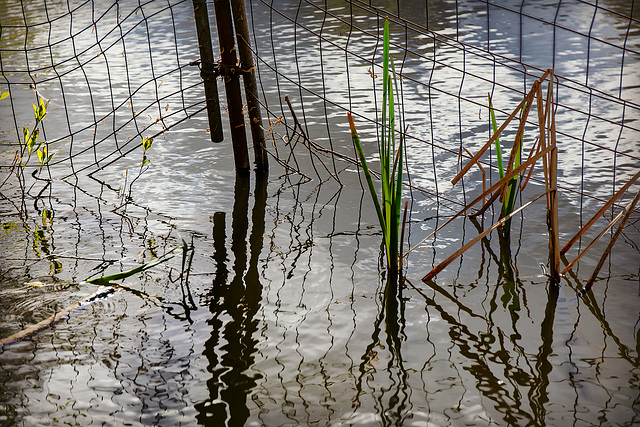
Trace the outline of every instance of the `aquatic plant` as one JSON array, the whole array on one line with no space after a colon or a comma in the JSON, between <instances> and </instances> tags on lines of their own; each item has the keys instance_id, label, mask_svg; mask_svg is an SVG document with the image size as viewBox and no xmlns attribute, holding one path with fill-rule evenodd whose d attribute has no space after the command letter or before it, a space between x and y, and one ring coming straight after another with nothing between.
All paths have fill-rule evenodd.
<instances>
[{"instance_id":1,"label":"aquatic plant","mask_svg":"<svg viewBox=\"0 0 640 427\"><path fill-rule=\"evenodd\" d=\"M150 159L147 157L147 153L150 149L153 143L153 138L143 137L142 145L143 151L142 160L136 176L128 183L129 174L127 168L123 174L123 182L119 190L120 200L120 205L115 209L119 209L127 205L129 199L131 194L133 185L142 175L148 168L148 164L150 163Z\"/></svg>"},{"instance_id":2,"label":"aquatic plant","mask_svg":"<svg viewBox=\"0 0 640 427\"><path fill-rule=\"evenodd\" d=\"M379 142L381 193L381 202L378 196L355 125L353 118L350 113L347 113L353 141L359 157L382 230L387 259L387 268L393 273L398 271L400 236L400 220L402 186L403 136L401 132L396 142L394 95L397 91L396 82L396 75L393 60L389 53L389 21L385 18L383 46L383 99L381 129L381 138Z\"/></svg>"},{"instance_id":3,"label":"aquatic plant","mask_svg":"<svg viewBox=\"0 0 640 427\"><path fill-rule=\"evenodd\" d=\"M39 100L38 105L32 104L34 112L35 123L32 130L30 133L28 125L23 127L24 147L26 147L28 157L24 165L21 158L20 162L24 167L34 151L36 152L40 165L44 165L50 162L53 155L48 155L47 145L45 141L38 142L38 138L40 130L38 127L44 119L46 115L46 110L50 100L44 101L43 97L39 95Z\"/></svg>"},{"instance_id":4,"label":"aquatic plant","mask_svg":"<svg viewBox=\"0 0 640 427\"><path fill-rule=\"evenodd\" d=\"M422 280L426 282L433 278L468 249L496 228L502 229L505 236L509 233L509 219L545 195L547 200L547 224L549 235L549 260L550 276L555 283L560 280L560 253L558 235L557 202L557 152L555 136L555 112L552 107L554 70L549 69L533 85L529 92L498 129L496 122L490 95L489 99L489 109L494 134L458 173L452 181L454 185L460 180L494 142L498 156L498 163L500 174L500 180L487 189L480 195L411 249L410 252L431 236L458 217L464 214L482 200L484 204L473 216L481 214L500 197L503 203L500 219L431 270ZM519 208L514 209L516 195L518 191L522 192L533 170L534 165L540 158L543 162L545 191ZM529 112L534 104L536 105L539 134L526 160L521 163L521 154L524 129ZM507 167L504 167L498 136L516 116L520 112L520 122ZM546 102L543 98L542 85L548 78L548 88ZM518 176L527 177L521 186L517 186ZM484 200L486 196L491 196L485 204Z\"/></svg>"},{"instance_id":5,"label":"aquatic plant","mask_svg":"<svg viewBox=\"0 0 640 427\"><path fill-rule=\"evenodd\" d=\"M503 204L502 208L501 217L507 217L513 212L518 188L517 182L519 177L517 175L510 180L506 186L505 191L501 196ZM502 154L498 128L492 103L492 99L490 94L488 94L488 101L491 123L493 132L496 136L494 143L495 145L498 168L500 179L504 178L505 172L503 164ZM508 170L508 172L520 166L523 140L523 134L519 132L512 149L513 164L512 168ZM510 219L506 220L501 228L505 236L509 234L510 226ZM521 107L524 114L526 107L526 103Z\"/></svg>"}]
</instances>

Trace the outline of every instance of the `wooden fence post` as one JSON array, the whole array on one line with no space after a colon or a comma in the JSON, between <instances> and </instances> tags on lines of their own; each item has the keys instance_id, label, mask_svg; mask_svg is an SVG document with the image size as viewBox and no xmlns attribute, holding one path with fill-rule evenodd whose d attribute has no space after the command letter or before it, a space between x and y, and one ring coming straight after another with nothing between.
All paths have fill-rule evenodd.
<instances>
[{"instance_id":1,"label":"wooden fence post","mask_svg":"<svg viewBox=\"0 0 640 427\"><path fill-rule=\"evenodd\" d=\"M548 218L547 218L549 234L549 265L551 277L558 282L560 281L560 255L559 232L558 216L557 199L558 195L557 190L557 157L558 155L556 142L555 113L553 102L553 84L554 74L552 70L549 76L549 94L547 102L552 104L548 106L549 110L549 145L553 148L549 154L549 188L551 191L548 197Z\"/></svg>"},{"instance_id":2,"label":"wooden fence post","mask_svg":"<svg viewBox=\"0 0 640 427\"><path fill-rule=\"evenodd\" d=\"M250 40L244 0L231 0L231 4L233 15L239 56L241 63L243 79L247 101L248 112L253 142L255 162L257 171L263 173L268 171L268 160L265 148L264 128L263 128L255 74L255 70Z\"/></svg>"},{"instance_id":3,"label":"wooden fence post","mask_svg":"<svg viewBox=\"0 0 640 427\"><path fill-rule=\"evenodd\" d=\"M239 80L240 70L237 63L232 19L229 0L214 0L214 4L221 55L220 73L224 79L233 147L236 171L238 173L249 173L249 165L244 118L242 111L243 105Z\"/></svg>"},{"instance_id":4,"label":"wooden fence post","mask_svg":"<svg viewBox=\"0 0 640 427\"><path fill-rule=\"evenodd\" d=\"M210 132L212 142L222 142L224 137L223 133L219 103L219 99L214 72L214 62L210 30L206 0L193 0L194 13L201 63L201 76L204 81L204 85L206 102Z\"/></svg>"}]
</instances>

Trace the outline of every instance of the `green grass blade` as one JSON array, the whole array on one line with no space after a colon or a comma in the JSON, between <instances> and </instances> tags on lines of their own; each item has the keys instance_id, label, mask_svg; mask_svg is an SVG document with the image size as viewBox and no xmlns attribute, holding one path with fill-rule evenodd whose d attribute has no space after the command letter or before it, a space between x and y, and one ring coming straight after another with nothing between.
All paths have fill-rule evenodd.
<instances>
[{"instance_id":1,"label":"green grass blade","mask_svg":"<svg viewBox=\"0 0 640 427\"><path fill-rule=\"evenodd\" d=\"M517 183L517 177L515 177L509 181L508 188L508 196L507 201L505 204L505 210L504 212L506 216L512 212L515 205L515 200L518 186ZM514 169L519 168L521 161L521 153L522 149L523 137L522 137L518 146L516 156L514 160Z\"/></svg>"},{"instance_id":2,"label":"green grass blade","mask_svg":"<svg viewBox=\"0 0 640 427\"><path fill-rule=\"evenodd\" d=\"M385 141L387 153L385 160L384 177L383 182L384 202L385 216L387 227L387 233L392 233L393 227L392 219L393 207L394 176L393 173L393 161L395 150L393 150L394 126L395 126L394 117L393 92L391 82L387 79L388 94L387 103L389 121L387 134L389 138ZM391 240L391 235L387 234L387 238ZM387 124L383 124L383 126L387 126Z\"/></svg>"},{"instance_id":3,"label":"green grass blade","mask_svg":"<svg viewBox=\"0 0 640 427\"><path fill-rule=\"evenodd\" d=\"M393 92L390 80L389 69L390 62L389 47L389 24L388 19L385 19L383 39L383 97L382 122L381 159L381 171L383 212L385 225L385 240L390 246L392 221L391 220L392 210L392 202L393 176L391 172L393 157L392 141L394 134L394 121ZM389 255L389 245L387 248Z\"/></svg>"},{"instance_id":4,"label":"green grass blade","mask_svg":"<svg viewBox=\"0 0 640 427\"><path fill-rule=\"evenodd\" d=\"M385 237L385 247L388 243L386 237L387 233L383 214L374 185L372 176L368 167L362 146L352 117L350 113L347 113L353 141L356 147L369 189L383 233Z\"/></svg>"},{"instance_id":5,"label":"green grass blade","mask_svg":"<svg viewBox=\"0 0 640 427\"><path fill-rule=\"evenodd\" d=\"M184 246L176 246L164 255L149 262L141 265L133 269L123 272L118 273L111 275L93 279L87 280L86 282L99 285L106 285L113 281L125 279L133 275L151 268L159 264L168 260L174 256L173 252L183 247Z\"/></svg>"},{"instance_id":6,"label":"green grass blade","mask_svg":"<svg viewBox=\"0 0 640 427\"><path fill-rule=\"evenodd\" d=\"M360 160L382 230L387 258L387 265L389 269L397 272L401 205L402 187L402 168L404 147L403 143L402 126L400 133L400 143L396 146L396 132L395 95L400 94L397 90L397 80L394 63L389 51L389 20L385 19L383 39L383 89L381 130L379 143L381 190L380 198L378 197L364 153L352 116L348 112L348 117L354 144ZM398 121L402 122L401 116L398 116ZM401 100L398 98L398 106Z\"/></svg>"},{"instance_id":7,"label":"green grass blade","mask_svg":"<svg viewBox=\"0 0 640 427\"><path fill-rule=\"evenodd\" d=\"M385 19L383 38L383 98L382 121L382 127L380 144L381 156L381 172L383 172L383 183L384 181L384 170L386 166L385 162L388 157L388 152L385 145L388 137L388 134L386 126L387 122L387 110L388 86L387 84L389 76L388 64L389 60L389 47L388 42L389 34L388 19Z\"/></svg>"},{"instance_id":8,"label":"green grass blade","mask_svg":"<svg viewBox=\"0 0 640 427\"><path fill-rule=\"evenodd\" d=\"M507 197L503 205L503 215L505 216L511 214L513 211L515 204L516 195L518 186L518 176L516 176L509 181L507 193ZM518 146L513 148L517 150L514 160L514 164L513 168L514 170L520 166L521 162L522 145L524 140L524 134L522 134L520 140L516 145ZM508 230L510 226L510 221L507 221L505 227ZM524 112L526 106L526 101L521 110Z\"/></svg>"},{"instance_id":9,"label":"green grass blade","mask_svg":"<svg viewBox=\"0 0 640 427\"><path fill-rule=\"evenodd\" d=\"M500 144L499 137L496 137L495 142L496 153L499 170L500 178L501 180L504 176L504 172L503 163ZM498 129L492 104L491 96L492 95L488 94L489 104L489 109L494 135Z\"/></svg>"}]
</instances>

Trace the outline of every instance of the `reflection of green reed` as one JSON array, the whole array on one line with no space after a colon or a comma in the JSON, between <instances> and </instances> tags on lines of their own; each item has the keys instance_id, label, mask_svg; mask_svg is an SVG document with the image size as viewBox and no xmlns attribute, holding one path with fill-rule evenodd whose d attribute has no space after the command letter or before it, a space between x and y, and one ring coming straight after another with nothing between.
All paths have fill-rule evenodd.
<instances>
[{"instance_id":1,"label":"reflection of green reed","mask_svg":"<svg viewBox=\"0 0 640 427\"><path fill-rule=\"evenodd\" d=\"M389 21L385 18L383 57L383 101L381 131L381 139L379 145L381 168L380 178L382 182L381 195L382 202L380 202L374 185L372 175L368 167L363 149L352 116L348 112L348 118L352 134L352 138L357 150L382 230L387 258L387 267L391 273L398 271L400 235L400 220L402 185L402 166L403 138L401 134L396 148L395 128L394 89L396 78L393 60L389 54Z\"/></svg>"}]
</instances>

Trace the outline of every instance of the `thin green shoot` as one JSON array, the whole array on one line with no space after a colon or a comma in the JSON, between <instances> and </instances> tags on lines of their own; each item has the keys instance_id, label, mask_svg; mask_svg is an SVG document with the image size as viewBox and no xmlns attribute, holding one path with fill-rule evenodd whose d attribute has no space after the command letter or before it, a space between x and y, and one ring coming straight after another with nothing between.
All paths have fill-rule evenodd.
<instances>
[{"instance_id":1,"label":"thin green shoot","mask_svg":"<svg viewBox=\"0 0 640 427\"><path fill-rule=\"evenodd\" d=\"M136 274L154 267L159 264L168 260L175 256L174 252L179 249L183 249L183 252L187 250L186 242L183 239L183 244L173 248L160 257L138 266L130 270L89 280L85 281L89 283L99 285L109 285L113 281L122 280Z\"/></svg>"},{"instance_id":2,"label":"thin green shoot","mask_svg":"<svg viewBox=\"0 0 640 427\"><path fill-rule=\"evenodd\" d=\"M505 200L503 201L502 216L505 217L512 213L514 208L517 190L517 177L515 177L509 181ZM495 137L495 146L500 180L504 177L505 173L500 142L499 137ZM524 139L522 135L520 139L514 146L517 151L514 160L513 170L519 167L521 162L521 154L523 139ZM488 94L489 110L491 122L494 134L498 133L498 128L492 103L492 99L490 94ZM506 221L505 228L508 232L510 221ZM522 108L523 112L526 107L526 102Z\"/></svg>"},{"instance_id":3,"label":"thin green shoot","mask_svg":"<svg viewBox=\"0 0 640 427\"><path fill-rule=\"evenodd\" d=\"M499 170L500 179L504 178L504 172L502 156L501 152L501 148L498 136L495 140L495 145L497 161ZM495 116L494 109L493 110L491 95L488 93L489 111L491 120L494 134L498 133L498 129Z\"/></svg>"},{"instance_id":4,"label":"thin green shoot","mask_svg":"<svg viewBox=\"0 0 640 427\"><path fill-rule=\"evenodd\" d=\"M147 157L147 152L151 147L153 142L153 138L144 137L143 140L143 158L141 166L142 167L149 163L150 161Z\"/></svg>"},{"instance_id":5,"label":"thin green shoot","mask_svg":"<svg viewBox=\"0 0 640 427\"><path fill-rule=\"evenodd\" d=\"M516 195L518 186L517 183L517 176L509 181L508 188L508 195L503 205L503 216L509 215L513 210L515 203ZM514 149L517 150L515 155L513 168L515 169L519 167L521 163L522 146L524 139L524 134L522 134L517 144L514 144ZM507 231L511 222L507 222L506 226ZM523 113L526 108L526 102L522 108Z\"/></svg>"},{"instance_id":6,"label":"thin green shoot","mask_svg":"<svg viewBox=\"0 0 640 427\"><path fill-rule=\"evenodd\" d=\"M44 102L43 98L39 97L38 105L32 104L34 112L35 123L32 131L30 132L28 125L23 127L23 133L24 143L29 157L36 151L40 165L46 165L54 155L48 155L48 150L46 142L44 141L39 142L38 139L40 131L38 127L41 122L43 122L47 112L47 107L50 101Z\"/></svg>"},{"instance_id":7,"label":"thin green shoot","mask_svg":"<svg viewBox=\"0 0 640 427\"><path fill-rule=\"evenodd\" d=\"M384 30L383 65L383 101L381 131L381 139L379 144L380 162L381 193L379 198L367 163L365 154L354 123L353 117L348 112L348 117L353 141L359 156L367 183L382 230L387 259L387 268L392 272L398 272L399 249L400 239L402 180L403 148L404 143L402 132L397 142L395 129L396 121L394 95L398 93L396 82L397 78L393 61L389 53L389 22L386 18Z\"/></svg>"}]
</instances>

